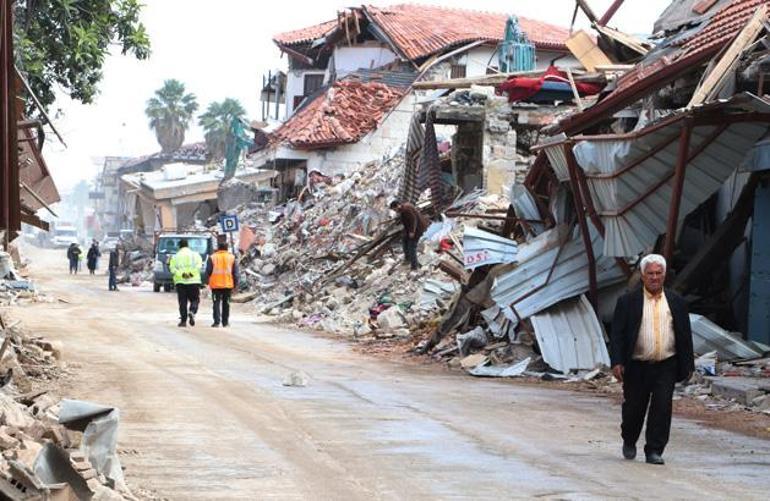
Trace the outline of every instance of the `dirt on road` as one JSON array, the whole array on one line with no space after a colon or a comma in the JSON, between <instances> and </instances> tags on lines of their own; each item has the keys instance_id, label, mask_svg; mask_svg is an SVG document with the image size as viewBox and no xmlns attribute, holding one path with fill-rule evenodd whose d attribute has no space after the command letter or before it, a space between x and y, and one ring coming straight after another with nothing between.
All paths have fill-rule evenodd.
<instances>
[{"instance_id":1,"label":"dirt on road","mask_svg":"<svg viewBox=\"0 0 770 501\"><path fill-rule=\"evenodd\" d=\"M770 442L704 427L690 420L675 419L665 468L620 459L618 404L589 395L478 379L369 357L333 340L260 323L246 305L234 305L232 325L228 330L208 328L210 301L204 300L196 328L177 329L175 296L135 287L108 293L105 275L69 277L59 252L31 250L33 274L42 290L65 299L68 303L31 305L12 311L31 330L64 344L64 360L76 370L66 389L68 396L118 406L122 413L120 447L129 485L148 489L168 499L497 499L506 498L579 499L611 498L766 499L770 483ZM309 376L305 387L283 386L282 380L296 370Z\"/></svg>"}]
</instances>

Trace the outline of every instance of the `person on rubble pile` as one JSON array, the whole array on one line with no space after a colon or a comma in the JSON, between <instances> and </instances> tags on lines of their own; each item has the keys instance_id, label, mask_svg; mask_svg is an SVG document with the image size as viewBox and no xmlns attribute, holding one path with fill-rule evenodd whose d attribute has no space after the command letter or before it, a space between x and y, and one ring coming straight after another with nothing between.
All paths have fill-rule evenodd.
<instances>
[{"instance_id":1,"label":"person on rubble pile","mask_svg":"<svg viewBox=\"0 0 770 501\"><path fill-rule=\"evenodd\" d=\"M390 204L390 208L399 214L403 227L403 239L402 241L405 260L410 265L412 270L417 270L420 265L417 258L417 245L420 238L424 233L428 227L429 223L427 217L422 214L417 207L410 203L397 200L393 200Z\"/></svg>"},{"instance_id":2,"label":"person on rubble pile","mask_svg":"<svg viewBox=\"0 0 770 501\"><path fill-rule=\"evenodd\" d=\"M121 246L116 244L116 247L110 251L108 265L108 291L118 291L117 282L117 273L120 263L120 256Z\"/></svg>"},{"instance_id":3,"label":"person on rubble pile","mask_svg":"<svg viewBox=\"0 0 770 501\"><path fill-rule=\"evenodd\" d=\"M636 458L636 443L639 438L646 415L647 420L645 452L647 464L665 465L662 455L669 439L672 413L672 400L675 383L688 380L694 371L693 343L687 305L683 298L664 287L666 272L666 259L658 254L649 254L640 263L642 286L623 296L617 301L611 331L611 362L613 374L623 385L623 394L621 434L623 442L622 452L625 459L632 460Z\"/></svg>"},{"instance_id":4,"label":"person on rubble pile","mask_svg":"<svg viewBox=\"0 0 770 501\"><path fill-rule=\"evenodd\" d=\"M69 270L70 274L77 274L79 268L79 264L80 256L83 253L78 245L79 244L72 242L67 250L67 256L69 263Z\"/></svg>"},{"instance_id":5,"label":"person on rubble pile","mask_svg":"<svg viewBox=\"0 0 770 501\"><path fill-rule=\"evenodd\" d=\"M99 249L98 243L94 240L92 244L87 253L87 266L89 270L89 275L95 275L95 272L97 265L98 258L102 255Z\"/></svg>"},{"instance_id":6,"label":"person on rubble pile","mask_svg":"<svg viewBox=\"0 0 770 501\"><path fill-rule=\"evenodd\" d=\"M207 261L206 272L209 278L209 286L212 292L213 306L213 322L212 327L219 327L221 321L222 327L228 327L229 323L230 301L233 289L237 287L239 274L237 261L234 255L228 251L228 245L226 240L220 240L217 247L217 251L210 256Z\"/></svg>"},{"instance_id":7,"label":"person on rubble pile","mask_svg":"<svg viewBox=\"0 0 770 501\"><path fill-rule=\"evenodd\" d=\"M200 270L203 262L200 254L189 249L188 242L184 237L179 243L179 251L170 259L169 268L173 276L173 280L177 293L180 317L179 327L186 327L188 319L190 326L194 326L200 298L201 277Z\"/></svg>"}]
</instances>

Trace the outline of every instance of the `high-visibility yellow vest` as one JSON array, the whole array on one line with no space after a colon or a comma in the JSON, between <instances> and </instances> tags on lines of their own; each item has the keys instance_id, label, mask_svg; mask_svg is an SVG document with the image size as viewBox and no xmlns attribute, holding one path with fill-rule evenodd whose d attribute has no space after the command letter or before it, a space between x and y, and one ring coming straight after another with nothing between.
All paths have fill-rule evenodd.
<instances>
[{"instance_id":1,"label":"high-visibility yellow vest","mask_svg":"<svg viewBox=\"0 0 770 501\"><path fill-rule=\"evenodd\" d=\"M234 289L234 279L232 271L235 260L234 255L229 252L221 249L210 256L212 263L212 271L209 280L209 285L211 289Z\"/></svg>"},{"instance_id":2,"label":"high-visibility yellow vest","mask_svg":"<svg viewBox=\"0 0 770 501\"><path fill-rule=\"evenodd\" d=\"M200 271L202 264L202 259L200 254L191 250L187 247L183 247L171 259L169 263L169 268L173 276L173 280L174 284L201 284L201 278Z\"/></svg>"}]
</instances>

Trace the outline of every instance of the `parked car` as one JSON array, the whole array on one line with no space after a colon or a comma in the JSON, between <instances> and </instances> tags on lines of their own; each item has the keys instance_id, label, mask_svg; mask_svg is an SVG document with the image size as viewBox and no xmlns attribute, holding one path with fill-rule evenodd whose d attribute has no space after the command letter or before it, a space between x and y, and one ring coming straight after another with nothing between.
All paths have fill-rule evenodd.
<instances>
[{"instance_id":1,"label":"parked car","mask_svg":"<svg viewBox=\"0 0 770 501\"><path fill-rule=\"evenodd\" d=\"M171 258L179 249L179 242L183 239L187 239L189 248L193 251L198 252L201 256L203 264L201 270L201 275L203 283L207 283L207 277L205 273L205 264L208 257L213 251L214 245L212 237L207 234L161 234L158 238L155 251L155 257L153 279L153 291L158 292L162 289L167 292L173 289L173 279L172 274L169 269L169 262Z\"/></svg>"}]
</instances>

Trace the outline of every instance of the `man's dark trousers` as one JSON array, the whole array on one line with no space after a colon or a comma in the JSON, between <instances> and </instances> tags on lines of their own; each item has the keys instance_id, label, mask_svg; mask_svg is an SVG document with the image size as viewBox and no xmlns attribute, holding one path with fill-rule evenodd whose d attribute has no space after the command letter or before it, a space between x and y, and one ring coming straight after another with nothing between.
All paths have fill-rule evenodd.
<instances>
[{"instance_id":1,"label":"man's dark trousers","mask_svg":"<svg viewBox=\"0 0 770 501\"><path fill-rule=\"evenodd\" d=\"M200 286L197 284L176 284L176 288L178 299L180 318L181 322L186 322L188 317L188 301L189 303L189 312L193 314L197 314L200 296Z\"/></svg>"},{"instance_id":2,"label":"man's dark trousers","mask_svg":"<svg viewBox=\"0 0 770 501\"><path fill-rule=\"evenodd\" d=\"M417 249L418 239L405 236L403 238L403 249L405 256L406 261L410 264L411 268L414 270L418 269L419 265L417 258Z\"/></svg>"},{"instance_id":3,"label":"man's dark trousers","mask_svg":"<svg viewBox=\"0 0 770 501\"><path fill-rule=\"evenodd\" d=\"M223 325L228 325L229 321L230 299L231 299L232 289L212 289L213 303L213 318L215 324L220 324L220 320Z\"/></svg>"},{"instance_id":4,"label":"man's dark trousers","mask_svg":"<svg viewBox=\"0 0 770 501\"><path fill-rule=\"evenodd\" d=\"M108 290L112 291L117 289L116 270L112 267L109 268Z\"/></svg>"},{"instance_id":5,"label":"man's dark trousers","mask_svg":"<svg viewBox=\"0 0 770 501\"><path fill-rule=\"evenodd\" d=\"M669 439L672 410L672 398L677 375L677 360L675 356L660 362L646 362L631 360L625 367L623 378L624 401L622 408L622 437L625 444L635 445L641 433L646 413L647 420L645 454L657 453L662 455Z\"/></svg>"}]
</instances>

